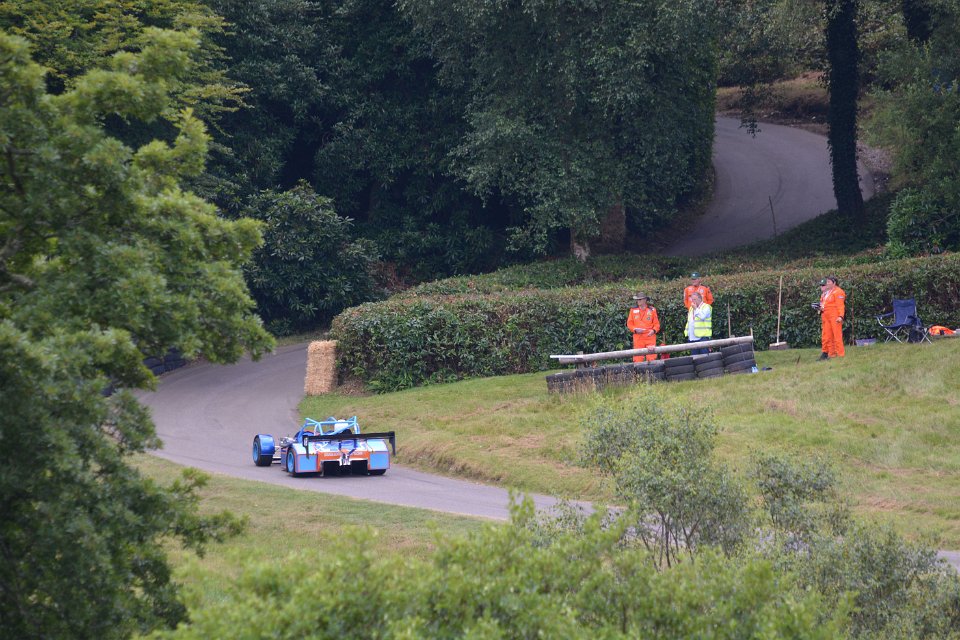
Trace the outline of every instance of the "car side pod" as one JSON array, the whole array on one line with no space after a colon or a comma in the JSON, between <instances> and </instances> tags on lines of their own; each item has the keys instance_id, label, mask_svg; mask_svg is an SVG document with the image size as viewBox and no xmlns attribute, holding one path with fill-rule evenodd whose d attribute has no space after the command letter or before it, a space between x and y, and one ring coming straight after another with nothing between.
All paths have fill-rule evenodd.
<instances>
[{"instance_id":1,"label":"car side pod","mask_svg":"<svg viewBox=\"0 0 960 640\"><path fill-rule=\"evenodd\" d=\"M269 466L272 464L276 450L275 442L272 436L268 434L259 434L253 439L252 454L253 461L256 466Z\"/></svg>"}]
</instances>

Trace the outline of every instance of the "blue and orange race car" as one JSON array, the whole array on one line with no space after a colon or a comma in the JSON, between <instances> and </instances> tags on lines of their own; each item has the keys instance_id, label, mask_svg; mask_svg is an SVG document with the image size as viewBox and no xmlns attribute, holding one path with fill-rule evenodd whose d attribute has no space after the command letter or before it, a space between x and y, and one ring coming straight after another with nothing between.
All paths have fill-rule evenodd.
<instances>
[{"instance_id":1,"label":"blue and orange race car","mask_svg":"<svg viewBox=\"0 0 960 640\"><path fill-rule=\"evenodd\" d=\"M280 437L278 441L270 434L259 434L253 439L252 457L256 466L269 466L274 463L280 463L287 472L294 476L305 474L341 475L347 473L370 475L383 475L390 466L391 453L396 455L395 432L386 432L361 434L356 416L345 420L332 417L322 421L306 419L300 430L293 436Z\"/></svg>"}]
</instances>

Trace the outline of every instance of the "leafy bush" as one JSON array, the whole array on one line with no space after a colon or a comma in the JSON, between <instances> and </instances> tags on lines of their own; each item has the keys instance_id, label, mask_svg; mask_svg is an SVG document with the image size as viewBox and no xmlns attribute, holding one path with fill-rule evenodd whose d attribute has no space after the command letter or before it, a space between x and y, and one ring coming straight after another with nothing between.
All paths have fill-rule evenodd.
<instances>
[{"instance_id":1,"label":"leafy bush","mask_svg":"<svg viewBox=\"0 0 960 640\"><path fill-rule=\"evenodd\" d=\"M329 199L319 196L305 183L285 192L264 191L252 199L245 215L264 222L264 245L255 252L251 261L246 267L246 278L261 315L271 330L280 335L296 330L308 329L329 320L344 308L373 299L375 295L372 266L377 257L374 245L368 241L351 237L351 220L337 216Z\"/></svg>"},{"instance_id":2,"label":"leafy bush","mask_svg":"<svg viewBox=\"0 0 960 640\"><path fill-rule=\"evenodd\" d=\"M923 253L939 253L945 248L957 248L960 244L960 209L951 208L941 197L931 191L922 189L907 189L899 193L892 206L888 222L889 250L891 255L901 257Z\"/></svg>"},{"instance_id":3,"label":"leafy bush","mask_svg":"<svg viewBox=\"0 0 960 640\"><path fill-rule=\"evenodd\" d=\"M785 575L797 575L802 586L821 595L830 608L843 609L852 604L850 635L857 638L956 638L960 627L960 580L953 568L936 558L936 553L922 544L906 542L890 530L852 523L833 469L819 460L797 461L782 455L759 454L753 475L760 497L760 519L748 507L748 498L728 471L711 460L715 433L704 413L662 403L655 392L646 390L617 405L603 399L584 419L586 461L613 476L619 497L641 516L639 520L626 511L612 530L629 522L625 544L638 537L652 552L656 567L671 566L688 555L700 558L711 546L740 552L739 560L748 562L753 549L770 557ZM542 536L544 531L584 532L583 525L567 516L530 529Z\"/></svg>"},{"instance_id":4,"label":"leafy bush","mask_svg":"<svg viewBox=\"0 0 960 640\"><path fill-rule=\"evenodd\" d=\"M929 29L928 41L920 43L905 40L883 56L879 71L884 87L875 92L877 108L870 126L874 141L896 150L894 178L901 185L912 188L896 200L889 227L891 250L898 254L912 254L939 249L955 250L960 247L960 142L960 56L956 44L960 35L960 3L950 0L943 2L914 4L922 12L929 12L931 19L923 28Z\"/></svg>"},{"instance_id":5,"label":"leafy bush","mask_svg":"<svg viewBox=\"0 0 960 640\"><path fill-rule=\"evenodd\" d=\"M595 287L430 296L413 295L345 310L332 324L332 337L339 341L339 365L343 373L360 378L378 390L393 390L434 381L545 370L557 367L550 354L601 352L629 348L629 335L623 325L633 292L641 288L653 298L663 328L661 338L669 343L682 342L686 315L681 296L687 280L659 281L647 280ZM891 298L916 297L924 320L949 325L960 324L960 254L947 254L922 258L886 260L834 269L847 294L846 338L877 336L876 314L889 310ZM757 347L776 341L779 270L712 276L710 282L715 297L714 336L726 336L726 311L729 304L731 330L734 335L754 334ZM824 269L803 268L784 273L783 304L780 338L796 346L820 344L820 319L809 307L820 296L816 283L826 274Z\"/></svg>"},{"instance_id":6,"label":"leafy bush","mask_svg":"<svg viewBox=\"0 0 960 640\"><path fill-rule=\"evenodd\" d=\"M650 550L657 566L672 566L704 545L718 546L728 553L735 551L748 531L746 495L727 468L713 459L717 429L709 420L704 408L673 407L665 403L653 392L629 398L623 406L602 405L586 415L580 424L586 434L585 461L613 476L617 497L623 500L640 516L633 529L646 548Z\"/></svg>"},{"instance_id":7,"label":"leafy bush","mask_svg":"<svg viewBox=\"0 0 960 640\"><path fill-rule=\"evenodd\" d=\"M821 461L795 461L785 456L760 454L753 475L761 496L761 506L766 515L757 546L766 549L779 566L798 576L802 585L821 594L829 604L837 606L853 605L850 620L850 635L855 638L907 639L960 637L960 579L953 568L937 558L935 552L925 544L906 542L891 529L852 522L848 508L838 489L838 478L832 469Z\"/></svg>"},{"instance_id":8,"label":"leafy bush","mask_svg":"<svg viewBox=\"0 0 960 640\"><path fill-rule=\"evenodd\" d=\"M779 565L798 576L801 583L820 593L828 603L844 603L852 595L851 637L885 639L960 638L960 581L954 568L937 559L935 552L921 544L906 542L891 530L863 525L849 527L843 536L821 535L814 537L802 551L784 554Z\"/></svg>"},{"instance_id":9,"label":"leafy bush","mask_svg":"<svg viewBox=\"0 0 960 640\"><path fill-rule=\"evenodd\" d=\"M175 640L233 637L258 638L557 638L628 638L793 639L836 638L842 636L846 610L825 610L817 593L798 590L789 574L774 571L772 563L754 558L733 561L707 552L695 563L686 563L659 573L651 564L644 550L621 543L622 527L606 530L594 518L580 534L559 534L547 545L536 544L536 535L526 525L534 517L532 502L515 511L510 526L491 525L469 538L439 540L437 553L421 562L385 553L370 533L349 534L351 553L342 553L344 537L319 541L317 551L248 569L238 581L225 587L222 599L190 612L190 622L152 637Z\"/></svg>"}]
</instances>

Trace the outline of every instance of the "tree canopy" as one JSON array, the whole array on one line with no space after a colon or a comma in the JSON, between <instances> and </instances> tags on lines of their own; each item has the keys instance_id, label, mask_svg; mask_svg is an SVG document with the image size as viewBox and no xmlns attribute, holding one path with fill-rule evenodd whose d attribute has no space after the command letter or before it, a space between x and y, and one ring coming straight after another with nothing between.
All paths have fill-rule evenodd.
<instances>
[{"instance_id":1,"label":"tree canopy","mask_svg":"<svg viewBox=\"0 0 960 640\"><path fill-rule=\"evenodd\" d=\"M182 180L203 170L207 138L202 125L188 109L175 114L174 90L187 80L199 33L150 29L143 30L135 50L118 52L99 67L74 78L70 87L55 95L46 92L44 68L31 60L26 41L0 32L0 287L0 444L10 454L0 470L0 627L5 637L114 638L181 620L184 611L171 578L163 544L171 538L197 548L237 527L226 514L204 519L195 514L194 491L204 480L192 475L174 487L164 488L142 478L130 464L130 456L157 445L151 421L128 389L151 387L154 378L143 364L144 355L177 347L190 357L200 352L215 362L233 361L248 350L257 356L273 344L253 310L238 266L261 240L256 222L222 220L211 205L179 187ZM152 122L164 116L176 123L176 137L131 148L106 131L109 119ZM111 398L103 393L111 384L118 390Z\"/></svg>"},{"instance_id":2,"label":"tree canopy","mask_svg":"<svg viewBox=\"0 0 960 640\"><path fill-rule=\"evenodd\" d=\"M465 115L469 128L454 150L455 169L475 193L486 198L501 192L517 196L527 215L514 231L513 243L545 250L552 231L570 227L576 241L601 236L601 223L610 209L627 209L641 230L669 216L679 200L693 191L709 165L712 140L715 73L713 3L699 0L571 3L543 0L497 3L469 0L440 3L423 0L403 0L400 5L424 34L441 66L441 77L452 90L462 91L468 100Z\"/></svg>"}]
</instances>

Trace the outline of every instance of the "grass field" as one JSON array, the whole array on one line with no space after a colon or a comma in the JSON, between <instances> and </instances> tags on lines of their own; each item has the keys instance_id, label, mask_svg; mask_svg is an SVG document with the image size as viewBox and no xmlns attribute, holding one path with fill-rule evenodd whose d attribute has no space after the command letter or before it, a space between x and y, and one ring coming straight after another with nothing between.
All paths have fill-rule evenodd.
<instances>
[{"instance_id":1,"label":"grass field","mask_svg":"<svg viewBox=\"0 0 960 640\"><path fill-rule=\"evenodd\" d=\"M209 546L203 558L177 548L171 548L171 557L177 569L177 578L187 584L204 598L216 598L224 583L236 577L243 566L251 561L295 560L298 552L317 547L350 549L350 528L362 525L376 529L378 543L386 553L398 553L423 557L434 548L435 534L463 534L483 526L483 520L345 498L309 491L299 491L270 484L212 475L209 483L201 492L200 512L211 513L227 510L248 521L244 533L224 543ZM179 477L181 466L150 456L140 456L136 465L149 477L166 484ZM329 536L336 537L339 542L329 542Z\"/></svg>"},{"instance_id":2,"label":"grass field","mask_svg":"<svg viewBox=\"0 0 960 640\"><path fill-rule=\"evenodd\" d=\"M841 472L845 489L860 515L890 523L908 537L931 536L941 548L960 549L960 395L955 382L960 378L960 340L944 340L931 345L880 345L848 349L846 359L818 363L815 349L757 353L758 363L773 370L754 375L657 385L657 390L678 401L709 408L721 429L719 454L745 474L753 451L775 450L803 456L821 455L833 461ZM332 395L305 399L300 410L310 417L358 415L366 429L398 431L398 462L425 470L505 485L525 490L593 500L610 499L609 487L592 471L576 465L580 443L579 420L601 396L595 393L566 396L548 395L542 373L466 381L374 396ZM604 392L605 398L650 391L645 386Z\"/></svg>"}]
</instances>

